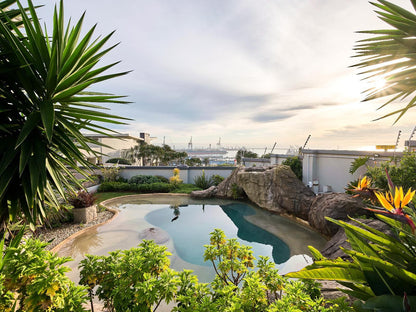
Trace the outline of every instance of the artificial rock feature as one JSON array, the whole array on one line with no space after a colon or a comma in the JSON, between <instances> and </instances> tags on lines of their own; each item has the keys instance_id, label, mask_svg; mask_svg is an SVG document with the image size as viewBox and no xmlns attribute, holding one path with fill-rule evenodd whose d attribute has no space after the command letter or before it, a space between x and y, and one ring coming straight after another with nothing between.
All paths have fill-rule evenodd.
<instances>
[{"instance_id":1,"label":"artificial rock feature","mask_svg":"<svg viewBox=\"0 0 416 312\"><path fill-rule=\"evenodd\" d=\"M215 196L216 196L217 191L217 187L216 186L212 186L207 189L199 191L192 191L190 195L191 197L198 198L211 198Z\"/></svg>"},{"instance_id":2,"label":"artificial rock feature","mask_svg":"<svg viewBox=\"0 0 416 312\"><path fill-rule=\"evenodd\" d=\"M333 219L348 221L349 217L362 216L366 216L372 213L365 209L366 207L360 199L354 198L350 195L343 193L330 193L328 194L323 194L316 196L314 201L311 206L308 216L308 221L311 227L315 228L321 233L327 236L331 237L336 234L339 229L339 226L325 219L325 217L329 217Z\"/></svg>"},{"instance_id":3,"label":"artificial rock feature","mask_svg":"<svg viewBox=\"0 0 416 312\"><path fill-rule=\"evenodd\" d=\"M349 220L349 217L354 217L372 214L365 207L362 201L344 193L335 193L323 194L316 196L314 192L300 181L288 166L282 165L263 168L248 168L240 167L234 170L230 176L217 186L217 190L212 189L196 192L192 192L191 196L199 198L204 198L216 196L222 198L234 198L233 188L238 187L244 191L250 201L256 204L260 207L279 214L285 214L299 218L308 221L309 225L327 237L332 237L338 232L339 226L325 219L326 216L339 220Z\"/></svg>"},{"instance_id":4,"label":"artificial rock feature","mask_svg":"<svg viewBox=\"0 0 416 312\"><path fill-rule=\"evenodd\" d=\"M288 166L281 165L275 167L267 168L261 171L241 170L236 175L237 185L241 187L252 202L265 209L282 214L289 214L307 221L311 204L315 198L315 194L300 181Z\"/></svg>"}]
</instances>

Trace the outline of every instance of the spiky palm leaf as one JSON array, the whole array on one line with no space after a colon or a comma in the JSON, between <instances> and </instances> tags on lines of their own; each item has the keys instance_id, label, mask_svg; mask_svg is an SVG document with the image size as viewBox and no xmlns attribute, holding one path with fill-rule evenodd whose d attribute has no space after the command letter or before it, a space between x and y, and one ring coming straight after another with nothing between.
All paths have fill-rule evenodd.
<instances>
[{"instance_id":1,"label":"spiky palm leaf","mask_svg":"<svg viewBox=\"0 0 416 312\"><path fill-rule=\"evenodd\" d=\"M125 72L105 75L103 73L117 64L97 67L100 58L114 47L102 49L112 34L98 40L92 41L95 26L82 37L81 32L84 16L73 26L64 24L63 2L61 0L59 10L55 7L52 38L43 32L32 1L28 0L29 14L19 3L19 11L22 18L22 27L18 27L5 15L6 21L0 21L0 190L0 222L4 223L22 213L32 224L44 216L44 204L58 205L58 197L65 197L66 190L71 190L76 180L69 168L85 173L78 166L90 167L81 150L94 153L88 145L90 140L82 135L81 130L108 134L109 130L102 126L101 122L117 124L123 123L122 118L102 112L102 103L125 103L120 96L90 92L86 89L96 83L126 74Z\"/></svg>"},{"instance_id":2,"label":"spiky palm leaf","mask_svg":"<svg viewBox=\"0 0 416 312\"><path fill-rule=\"evenodd\" d=\"M396 110L380 118L383 118L394 115L398 115L396 122L411 108L416 105L416 15L390 2L383 0L377 0L379 3L371 3L379 9L376 12L379 18L391 26L391 29L379 30L360 31L359 33L363 33L373 35L373 37L359 41L355 48L356 56L364 59L354 66L366 70L360 73L365 75L367 80L376 77L383 77L386 81L385 86L380 89L373 87L366 91L367 95L364 101L371 100L387 96L389 97L388 101L379 108L381 108L395 101L408 99L408 103L402 108ZM412 4L416 11L416 0L411 0Z\"/></svg>"}]
</instances>

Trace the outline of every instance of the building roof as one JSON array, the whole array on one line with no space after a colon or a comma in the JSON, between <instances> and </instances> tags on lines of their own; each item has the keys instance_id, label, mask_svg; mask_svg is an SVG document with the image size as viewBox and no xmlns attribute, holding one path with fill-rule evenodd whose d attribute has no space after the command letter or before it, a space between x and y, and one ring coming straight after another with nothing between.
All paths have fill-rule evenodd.
<instances>
[{"instance_id":1,"label":"building roof","mask_svg":"<svg viewBox=\"0 0 416 312\"><path fill-rule=\"evenodd\" d=\"M132 139L138 141L136 140L144 141L144 139L142 138L130 136L128 133L118 133L109 135L93 134L83 134L84 136L92 139L109 138L128 139Z\"/></svg>"}]
</instances>

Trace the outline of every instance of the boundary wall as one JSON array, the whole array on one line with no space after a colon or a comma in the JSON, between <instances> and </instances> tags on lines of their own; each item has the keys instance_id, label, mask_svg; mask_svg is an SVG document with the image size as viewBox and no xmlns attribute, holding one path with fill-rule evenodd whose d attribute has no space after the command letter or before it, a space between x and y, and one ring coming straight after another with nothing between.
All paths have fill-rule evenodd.
<instances>
[{"instance_id":1,"label":"boundary wall","mask_svg":"<svg viewBox=\"0 0 416 312\"><path fill-rule=\"evenodd\" d=\"M353 175L349 173L350 167L354 160L360 157L370 156L367 162L367 166L376 166L383 162L388 161L394 156L401 157L402 152L374 152L360 151L338 150L303 150L303 183L312 188L315 193L328 192L345 192L348 183L361 177L366 173L365 165L358 169Z\"/></svg>"},{"instance_id":2,"label":"boundary wall","mask_svg":"<svg viewBox=\"0 0 416 312\"><path fill-rule=\"evenodd\" d=\"M208 167L199 167L177 166L135 166L121 167L120 165L120 176L126 179L130 179L132 177L136 175L157 175L169 178L173 176L173 169L178 168L180 171L180 177L184 183L194 183L195 178L202 175L204 170L206 178L209 178L214 175L219 175L225 178L229 176L236 167L224 167L220 166Z\"/></svg>"}]
</instances>

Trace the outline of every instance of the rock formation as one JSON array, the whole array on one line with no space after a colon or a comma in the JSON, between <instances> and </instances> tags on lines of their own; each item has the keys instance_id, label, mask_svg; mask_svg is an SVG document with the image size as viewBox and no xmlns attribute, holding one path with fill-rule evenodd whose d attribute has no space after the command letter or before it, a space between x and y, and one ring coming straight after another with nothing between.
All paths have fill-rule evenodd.
<instances>
[{"instance_id":1,"label":"rock formation","mask_svg":"<svg viewBox=\"0 0 416 312\"><path fill-rule=\"evenodd\" d=\"M192 191L190 195L195 198L211 198L215 196L216 196L217 192L217 188L216 186L212 186L208 188L209 189L198 191Z\"/></svg>"},{"instance_id":2,"label":"rock formation","mask_svg":"<svg viewBox=\"0 0 416 312\"><path fill-rule=\"evenodd\" d=\"M342 230L335 224L325 219L326 216L339 220L344 220L348 221L350 217L362 216L371 214L365 207L361 200L353 198L349 195L342 193L332 193L316 195L298 179L288 166L280 165L264 168L248 168L240 167L234 170L232 174L215 188L213 187L203 191L192 192L191 196L199 198L217 197L226 198L234 198L236 195L236 190L242 190L248 198L248 199L262 208L280 214L286 214L300 218L308 222L311 227L328 237L332 237L325 249L325 255L332 255L337 256L343 254L338 248L345 245L345 235Z\"/></svg>"},{"instance_id":3,"label":"rock formation","mask_svg":"<svg viewBox=\"0 0 416 312\"><path fill-rule=\"evenodd\" d=\"M288 166L282 165L255 171L249 170L239 171L237 175L237 185L243 189L249 199L260 207L275 212L282 214L289 214L298 217L307 221L310 207L315 197L313 191L305 186L295 175Z\"/></svg>"},{"instance_id":4,"label":"rock formation","mask_svg":"<svg viewBox=\"0 0 416 312\"><path fill-rule=\"evenodd\" d=\"M349 216L353 217L356 216L370 215L371 213L364 208L366 207L360 199L354 198L350 195L343 193L330 193L328 194L321 194L316 196L314 201L311 206L307 219L310 225L321 233L329 237L331 237L337 233L339 226L325 219L327 217L338 220L349 220Z\"/></svg>"}]
</instances>

